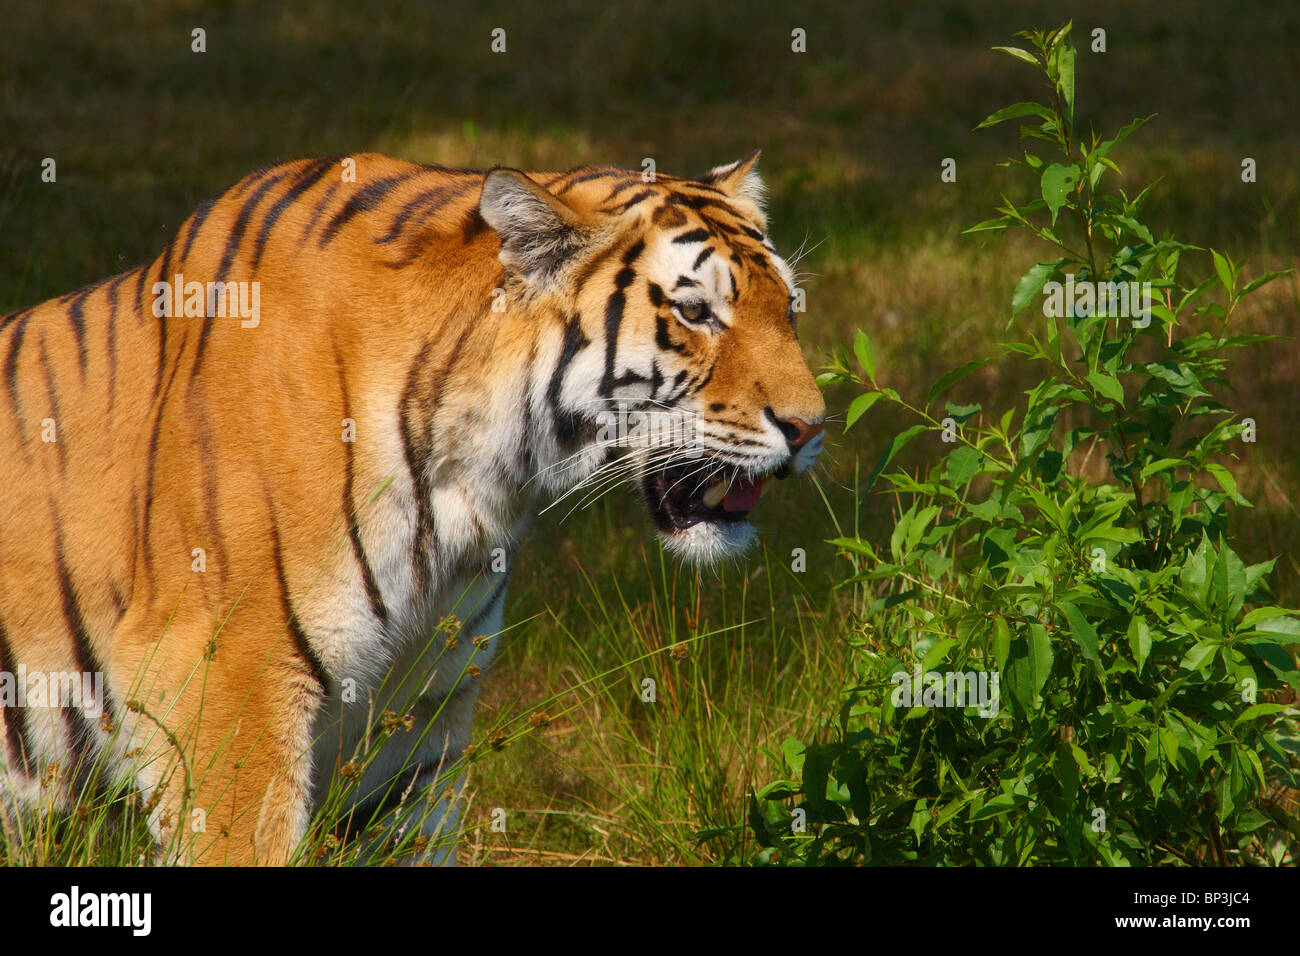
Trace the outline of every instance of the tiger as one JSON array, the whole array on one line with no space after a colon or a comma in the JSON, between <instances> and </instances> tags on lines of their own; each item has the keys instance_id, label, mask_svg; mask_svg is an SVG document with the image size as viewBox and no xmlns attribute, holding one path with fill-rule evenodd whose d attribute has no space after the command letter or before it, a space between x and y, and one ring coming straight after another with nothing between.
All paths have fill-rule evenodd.
<instances>
[{"instance_id":1,"label":"tiger","mask_svg":"<svg viewBox=\"0 0 1300 956\"><path fill-rule=\"evenodd\" d=\"M447 770L464 760L478 688L500 646L507 580L526 527L541 505L614 485L631 486L667 551L700 567L743 555L757 535L748 515L773 480L806 473L823 447L825 403L797 340L797 278L770 240L757 152L692 179L598 164L557 172L452 169L369 153L294 161L261 169L195 209L150 263L0 319L0 675L0 792L7 807L67 807L93 785L87 766L137 795L160 863L282 866L294 861L333 780L350 775L346 819L367 822L389 812L401 832L438 840L423 859L454 864L458 806ZM690 426L653 443L614 423L658 413ZM51 693L67 675L95 675L76 700ZM51 675L44 706L15 699L35 689L34 674ZM380 737L383 745L359 762L352 757Z\"/></svg>"}]
</instances>

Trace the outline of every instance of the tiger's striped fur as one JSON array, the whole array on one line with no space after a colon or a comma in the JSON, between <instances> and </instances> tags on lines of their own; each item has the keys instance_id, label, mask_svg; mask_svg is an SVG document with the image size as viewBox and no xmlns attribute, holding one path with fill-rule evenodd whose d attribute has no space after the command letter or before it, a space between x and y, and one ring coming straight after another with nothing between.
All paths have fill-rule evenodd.
<instances>
[{"instance_id":1,"label":"tiger's striped fur","mask_svg":"<svg viewBox=\"0 0 1300 956\"><path fill-rule=\"evenodd\" d=\"M750 490L758 476L806 469L819 449L824 405L795 340L791 272L768 241L754 156L695 180L642 176L611 165L540 174L458 171L360 154L349 182L338 157L263 168L196 210L153 263L0 319L0 673L103 673L102 699L65 707L0 706L0 789L11 804L68 802L96 758L141 789L159 845L180 861L282 864L290 859L331 776L371 730L385 700L414 701L356 787L358 812L368 814L383 794L426 785L466 747L478 676L494 655L510 559L534 504L621 475L638 485L667 544L702 561L742 550L754 532L726 502L705 511L698 472ZM686 410L697 417L703 455L685 471L676 451L616 457L594 434L599 411L625 408ZM178 275L197 283L258 282L259 320L155 315L161 287ZM465 623L453 648L439 630L452 613ZM430 831L453 824L438 811L415 824Z\"/></svg>"}]
</instances>

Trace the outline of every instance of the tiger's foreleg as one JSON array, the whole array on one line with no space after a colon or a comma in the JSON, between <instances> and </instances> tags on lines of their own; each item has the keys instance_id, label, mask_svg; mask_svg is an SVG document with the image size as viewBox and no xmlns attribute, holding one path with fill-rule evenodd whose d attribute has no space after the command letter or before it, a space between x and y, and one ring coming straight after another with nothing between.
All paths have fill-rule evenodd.
<instances>
[{"instance_id":1,"label":"tiger's foreleg","mask_svg":"<svg viewBox=\"0 0 1300 956\"><path fill-rule=\"evenodd\" d=\"M133 682L134 690L124 705L131 727L128 753L136 760L136 775L162 862L210 865L285 865L306 832L311 809L311 731L325 691L321 676L310 667L280 624L280 640L267 639L267 621L252 613L232 616L215 642L209 622L171 620L161 641L120 643L144 653L119 657L123 680Z\"/></svg>"}]
</instances>

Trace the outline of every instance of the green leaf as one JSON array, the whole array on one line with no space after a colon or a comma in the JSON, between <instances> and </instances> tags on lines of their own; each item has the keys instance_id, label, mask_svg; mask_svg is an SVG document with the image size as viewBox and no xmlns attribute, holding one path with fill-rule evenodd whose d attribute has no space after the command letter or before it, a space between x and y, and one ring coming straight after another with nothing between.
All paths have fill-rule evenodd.
<instances>
[{"instance_id":1,"label":"green leaf","mask_svg":"<svg viewBox=\"0 0 1300 956\"><path fill-rule=\"evenodd\" d=\"M1102 676L1102 665L1098 652L1098 636L1096 630L1077 607L1068 601L1061 601L1060 606L1069 624L1072 636L1079 647L1084 657L1095 669L1099 678Z\"/></svg>"},{"instance_id":2,"label":"green leaf","mask_svg":"<svg viewBox=\"0 0 1300 956\"><path fill-rule=\"evenodd\" d=\"M961 489L973 476L979 472L983 457L982 453L978 450L965 445L960 445L948 457L945 472L945 479L952 488Z\"/></svg>"},{"instance_id":3,"label":"green leaf","mask_svg":"<svg viewBox=\"0 0 1300 956\"><path fill-rule=\"evenodd\" d=\"M1157 730L1153 728L1147 740L1144 756L1143 767L1144 777L1151 789L1153 796L1158 800L1161 794L1166 776L1165 767L1168 762L1168 758L1162 746L1161 737Z\"/></svg>"},{"instance_id":4,"label":"green leaf","mask_svg":"<svg viewBox=\"0 0 1300 956\"><path fill-rule=\"evenodd\" d=\"M883 397L881 392L865 392L856 397L850 405L846 413L844 430L846 433L859 418Z\"/></svg>"},{"instance_id":5,"label":"green leaf","mask_svg":"<svg viewBox=\"0 0 1300 956\"><path fill-rule=\"evenodd\" d=\"M1041 693L1050 675L1054 659L1050 638L1041 624L1031 623L1029 627L1029 657L1032 679L1032 687L1035 694Z\"/></svg>"},{"instance_id":6,"label":"green leaf","mask_svg":"<svg viewBox=\"0 0 1300 956\"><path fill-rule=\"evenodd\" d=\"M1002 231L1010 227L1011 221L1004 218L997 218L983 221L962 231L962 235L988 231Z\"/></svg>"},{"instance_id":7,"label":"green leaf","mask_svg":"<svg viewBox=\"0 0 1300 956\"><path fill-rule=\"evenodd\" d=\"M928 648L921 663L923 675L933 670L935 666L946 658L948 653L958 642L952 638L946 638L936 642Z\"/></svg>"},{"instance_id":8,"label":"green leaf","mask_svg":"<svg viewBox=\"0 0 1300 956\"><path fill-rule=\"evenodd\" d=\"M1135 119L1120 129L1114 138L1100 143L1092 155L1095 160L1099 160L1107 156L1110 150L1115 146L1127 139L1129 135L1152 118L1155 114L1146 117ZM1134 208L1140 206L1141 202L1145 197L1145 190L1133 204Z\"/></svg>"},{"instance_id":9,"label":"green leaf","mask_svg":"<svg viewBox=\"0 0 1300 956\"><path fill-rule=\"evenodd\" d=\"M787 765L793 774L797 776L801 775L806 748L805 744L797 738L789 737L784 740L781 745L782 754Z\"/></svg>"},{"instance_id":10,"label":"green leaf","mask_svg":"<svg viewBox=\"0 0 1300 956\"><path fill-rule=\"evenodd\" d=\"M1144 481L1152 475L1175 467L1185 466L1188 464L1184 459L1170 458L1163 458L1150 462L1142 468L1140 475L1140 479Z\"/></svg>"},{"instance_id":11,"label":"green leaf","mask_svg":"<svg viewBox=\"0 0 1300 956\"><path fill-rule=\"evenodd\" d=\"M881 454L864 489L869 490L889 463L898 452L918 434L927 430L929 426L923 425L915 425L895 436Z\"/></svg>"},{"instance_id":12,"label":"green leaf","mask_svg":"<svg viewBox=\"0 0 1300 956\"><path fill-rule=\"evenodd\" d=\"M992 50L1003 52L1036 66L1041 66L1041 61L1036 57L1027 51L1020 48L1004 46L993 46Z\"/></svg>"},{"instance_id":13,"label":"green leaf","mask_svg":"<svg viewBox=\"0 0 1300 956\"><path fill-rule=\"evenodd\" d=\"M1262 286L1282 276L1289 274L1291 270L1281 270L1267 273L1249 282L1240 292L1239 297L1243 297L1251 293Z\"/></svg>"},{"instance_id":14,"label":"green leaf","mask_svg":"<svg viewBox=\"0 0 1300 956\"><path fill-rule=\"evenodd\" d=\"M1039 263L1030 268L1018 282L1012 298L1012 316L1019 314L1031 299L1042 291L1043 286L1059 268L1065 260L1059 259L1052 262Z\"/></svg>"},{"instance_id":15,"label":"green leaf","mask_svg":"<svg viewBox=\"0 0 1300 956\"><path fill-rule=\"evenodd\" d=\"M1284 712L1288 710L1288 705L1277 703L1259 703L1249 707L1233 721L1234 725L1263 716Z\"/></svg>"},{"instance_id":16,"label":"green leaf","mask_svg":"<svg viewBox=\"0 0 1300 956\"><path fill-rule=\"evenodd\" d=\"M970 818L972 822L977 822L1005 814L1022 806L1028 802L1028 798L1017 794L999 794L986 802L983 807L973 813Z\"/></svg>"},{"instance_id":17,"label":"green leaf","mask_svg":"<svg viewBox=\"0 0 1300 956\"><path fill-rule=\"evenodd\" d=\"M1244 617L1241 623L1241 628L1247 628L1259 621L1288 616L1297 613L1288 609L1274 606L1267 606L1252 610Z\"/></svg>"},{"instance_id":18,"label":"green leaf","mask_svg":"<svg viewBox=\"0 0 1300 956\"><path fill-rule=\"evenodd\" d=\"M1120 382L1113 376L1100 371L1095 371L1088 374L1086 379L1098 393L1122 406L1124 402L1124 391Z\"/></svg>"},{"instance_id":19,"label":"green leaf","mask_svg":"<svg viewBox=\"0 0 1300 956\"><path fill-rule=\"evenodd\" d=\"M933 399L952 385L968 376L972 373L988 364L992 359L987 358L969 362L948 371L932 384L926 395L925 403L927 407Z\"/></svg>"},{"instance_id":20,"label":"green leaf","mask_svg":"<svg viewBox=\"0 0 1300 956\"><path fill-rule=\"evenodd\" d=\"M1238 504L1242 503L1246 500L1238 493L1237 484L1234 478L1227 468L1216 463L1207 463L1204 469L1214 476L1225 492Z\"/></svg>"},{"instance_id":21,"label":"green leaf","mask_svg":"<svg viewBox=\"0 0 1300 956\"><path fill-rule=\"evenodd\" d=\"M1020 102L1004 108L993 113L974 128L976 131L1002 122L1011 119L1034 115L1050 121L1055 118L1053 114L1045 105L1034 102Z\"/></svg>"},{"instance_id":22,"label":"green leaf","mask_svg":"<svg viewBox=\"0 0 1300 956\"><path fill-rule=\"evenodd\" d=\"M1011 639L1010 630L1006 620L1001 615L994 617L993 652L994 660L999 672L1004 671L1010 647Z\"/></svg>"},{"instance_id":23,"label":"green leaf","mask_svg":"<svg viewBox=\"0 0 1300 956\"><path fill-rule=\"evenodd\" d=\"M1063 44L1058 50L1057 56L1058 78L1057 84L1066 107L1066 115L1071 124L1073 123L1075 95L1075 68L1076 52L1073 44Z\"/></svg>"},{"instance_id":24,"label":"green leaf","mask_svg":"<svg viewBox=\"0 0 1300 956\"><path fill-rule=\"evenodd\" d=\"M854 340L854 352L859 362L867 373L868 379L874 382L875 378L875 357L868 337L865 332L859 330Z\"/></svg>"},{"instance_id":25,"label":"green leaf","mask_svg":"<svg viewBox=\"0 0 1300 956\"><path fill-rule=\"evenodd\" d=\"M1140 675L1151 648L1151 635L1145 618L1141 616L1134 616L1130 621L1127 636L1137 664L1138 674Z\"/></svg>"},{"instance_id":26,"label":"green leaf","mask_svg":"<svg viewBox=\"0 0 1300 956\"><path fill-rule=\"evenodd\" d=\"M1182 669L1194 672L1199 671L1204 665L1213 660L1219 648L1218 644L1212 641L1204 640L1199 642L1190 649L1178 666Z\"/></svg>"},{"instance_id":27,"label":"green leaf","mask_svg":"<svg viewBox=\"0 0 1300 956\"><path fill-rule=\"evenodd\" d=\"M1051 213L1051 221L1054 226L1060 208L1065 204L1068 196L1078 185L1081 175L1079 168L1073 164L1067 166L1054 162L1043 171L1040 181L1041 193Z\"/></svg>"},{"instance_id":28,"label":"green leaf","mask_svg":"<svg viewBox=\"0 0 1300 956\"><path fill-rule=\"evenodd\" d=\"M1211 248L1211 253L1213 260L1216 273L1225 290L1231 294L1234 285L1233 270L1232 264L1227 258Z\"/></svg>"},{"instance_id":29,"label":"green leaf","mask_svg":"<svg viewBox=\"0 0 1300 956\"><path fill-rule=\"evenodd\" d=\"M1295 644L1300 643L1300 619L1293 617L1284 617L1276 616L1256 623L1253 630L1269 637L1274 643L1283 644Z\"/></svg>"}]
</instances>

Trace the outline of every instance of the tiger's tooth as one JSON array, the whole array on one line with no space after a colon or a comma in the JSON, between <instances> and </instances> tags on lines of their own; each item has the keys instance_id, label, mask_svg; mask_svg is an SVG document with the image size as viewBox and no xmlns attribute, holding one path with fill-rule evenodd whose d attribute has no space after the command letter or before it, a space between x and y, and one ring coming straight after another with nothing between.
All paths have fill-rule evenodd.
<instances>
[{"instance_id":1,"label":"tiger's tooth","mask_svg":"<svg viewBox=\"0 0 1300 956\"><path fill-rule=\"evenodd\" d=\"M725 496L727 488L724 483L719 482L710 486L703 494L702 499L704 505L710 508L715 508L721 503Z\"/></svg>"}]
</instances>

